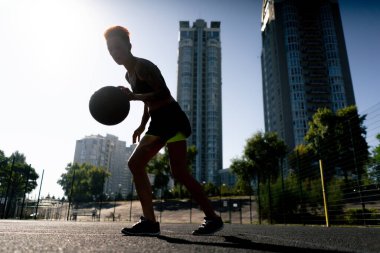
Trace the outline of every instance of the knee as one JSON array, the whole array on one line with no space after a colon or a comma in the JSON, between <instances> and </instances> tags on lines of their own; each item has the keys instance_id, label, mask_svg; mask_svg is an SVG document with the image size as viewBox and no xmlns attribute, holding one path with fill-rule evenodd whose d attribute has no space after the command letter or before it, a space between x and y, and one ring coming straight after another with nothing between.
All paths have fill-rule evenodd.
<instances>
[{"instance_id":1,"label":"knee","mask_svg":"<svg viewBox=\"0 0 380 253\"><path fill-rule=\"evenodd\" d=\"M128 161L128 166L132 174L134 174L134 175L140 171L141 166L138 160L139 159L137 159L132 156Z\"/></svg>"},{"instance_id":2,"label":"knee","mask_svg":"<svg viewBox=\"0 0 380 253\"><path fill-rule=\"evenodd\" d=\"M143 154L147 154L149 150L150 149L146 146L139 146L137 151L135 151L129 159L127 164L133 175L139 172L144 171L146 165L148 161L146 161L146 159Z\"/></svg>"}]
</instances>

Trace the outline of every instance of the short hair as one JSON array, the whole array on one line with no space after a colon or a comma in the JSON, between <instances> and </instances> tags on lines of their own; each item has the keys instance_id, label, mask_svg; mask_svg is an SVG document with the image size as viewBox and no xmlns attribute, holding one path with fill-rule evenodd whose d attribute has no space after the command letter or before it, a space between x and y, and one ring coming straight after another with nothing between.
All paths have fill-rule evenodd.
<instances>
[{"instance_id":1,"label":"short hair","mask_svg":"<svg viewBox=\"0 0 380 253\"><path fill-rule=\"evenodd\" d=\"M127 28L120 26L114 26L107 29L104 34L105 39L107 40L111 37L113 37L115 36L120 38L126 42L130 44L130 40L129 36L130 34Z\"/></svg>"}]
</instances>

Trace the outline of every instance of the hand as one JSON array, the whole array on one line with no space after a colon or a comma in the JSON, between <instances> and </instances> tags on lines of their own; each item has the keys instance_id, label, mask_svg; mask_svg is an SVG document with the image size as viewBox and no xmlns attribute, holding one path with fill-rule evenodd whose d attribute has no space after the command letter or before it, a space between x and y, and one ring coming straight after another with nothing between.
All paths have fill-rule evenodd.
<instances>
[{"instance_id":1,"label":"hand","mask_svg":"<svg viewBox=\"0 0 380 253\"><path fill-rule=\"evenodd\" d=\"M120 88L122 92L127 95L128 100L135 100L135 95L130 89L123 86L118 86L119 90Z\"/></svg>"},{"instance_id":2,"label":"hand","mask_svg":"<svg viewBox=\"0 0 380 253\"><path fill-rule=\"evenodd\" d=\"M144 132L145 128L144 126L141 126L137 128L134 132L132 137L133 139L133 144L136 143L136 138L139 143L140 141L140 137L143 132Z\"/></svg>"}]
</instances>

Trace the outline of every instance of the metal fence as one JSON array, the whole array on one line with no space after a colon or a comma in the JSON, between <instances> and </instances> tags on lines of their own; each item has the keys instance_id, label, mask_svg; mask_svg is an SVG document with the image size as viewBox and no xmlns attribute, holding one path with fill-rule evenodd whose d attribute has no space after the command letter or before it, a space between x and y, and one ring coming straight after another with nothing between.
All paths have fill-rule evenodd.
<instances>
[{"instance_id":1,"label":"metal fence","mask_svg":"<svg viewBox=\"0 0 380 253\"><path fill-rule=\"evenodd\" d=\"M345 137L345 146L338 148L346 152L329 153L328 157L321 155L313 155L296 151L291 152L281 164L281 170L277 179L254 185L253 196L237 197L218 196L210 197L213 205L226 223L256 224L265 223L336 225L380 225L380 162L372 159L375 148L380 146L380 141L377 137L380 132L380 103L358 113L365 118L364 125L366 129L365 139L368 146L361 149L359 145L355 145L357 128L350 128ZM27 200L24 207L21 199L14 203L9 218L32 218L56 220L95 221L121 221L136 222L142 214L141 206L138 200L113 201L82 203L70 207L69 203L56 200L33 201ZM192 199L155 199L154 204L155 212L158 220L165 223L198 223L202 220L204 215L197 204ZM336 144L332 142L325 147L334 149ZM368 151L370 159L364 154ZM1 200L0 207L4 204Z\"/></svg>"},{"instance_id":2,"label":"metal fence","mask_svg":"<svg viewBox=\"0 0 380 253\"><path fill-rule=\"evenodd\" d=\"M140 202L136 199L119 201L110 201L78 203L74 205L57 200L41 200L37 209L37 201L27 200L23 209L21 206L22 202L18 201L8 218L17 219L33 219L56 220L81 221L126 222L137 222L142 214L142 210ZM204 215L197 204L191 199L157 199L153 201L156 219L163 223L198 223L202 222ZM253 196L237 197L222 197L211 197L211 202L217 212L223 219L225 223L242 224L248 224L257 222L258 218L257 216L255 200Z\"/></svg>"},{"instance_id":3,"label":"metal fence","mask_svg":"<svg viewBox=\"0 0 380 253\"><path fill-rule=\"evenodd\" d=\"M380 139L376 138L380 131L380 103L364 111L358 113L361 117L365 115L364 125L366 129L366 134L358 133L361 129L353 127L349 118L347 125L346 134L337 146L335 139L321 147L330 151L322 150L318 155L312 155L307 152L292 151L286 158L279 177L274 181L270 181L260 185L260 191L258 202L259 221L271 223L291 223L332 225L336 224L349 225L380 225L380 162L373 159L373 152L375 148L380 146ZM368 147L356 143L358 134L364 136Z\"/></svg>"}]
</instances>

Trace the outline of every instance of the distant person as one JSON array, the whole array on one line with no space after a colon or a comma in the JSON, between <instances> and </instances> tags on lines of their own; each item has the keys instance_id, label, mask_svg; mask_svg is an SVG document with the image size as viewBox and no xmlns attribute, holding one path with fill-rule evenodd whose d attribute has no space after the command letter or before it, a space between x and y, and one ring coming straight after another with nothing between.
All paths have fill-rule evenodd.
<instances>
[{"instance_id":1,"label":"distant person","mask_svg":"<svg viewBox=\"0 0 380 253\"><path fill-rule=\"evenodd\" d=\"M123 228L121 232L127 235L160 235L160 227L155 218L152 200L152 189L145 169L149 161L166 145L169 153L171 171L174 178L186 187L205 214L204 223L194 231L192 235L206 235L215 233L223 228L223 221L215 212L209 200L203 191L201 186L187 170L187 148L186 139L191 133L190 123L186 115L172 96L158 67L148 60L136 57L131 52L132 46L130 42L129 32L125 27L117 26L108 29L104 34L109 52L116 63L125 67L127 71L126 78L132 88L119 87L127 94L129 100L138 100L144 102L144 110L140 125L134 132L132 137L133 143L140 142L127 163L133 175L137 193L143 209L143 215L140 220L130 228ZM140 141L140 137L145 130L146 124L150 118L150 124L146 133Z\"/></svg>"}]
</instances>

